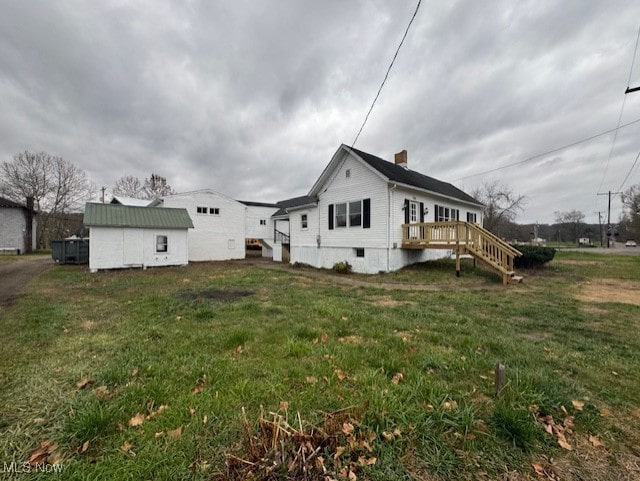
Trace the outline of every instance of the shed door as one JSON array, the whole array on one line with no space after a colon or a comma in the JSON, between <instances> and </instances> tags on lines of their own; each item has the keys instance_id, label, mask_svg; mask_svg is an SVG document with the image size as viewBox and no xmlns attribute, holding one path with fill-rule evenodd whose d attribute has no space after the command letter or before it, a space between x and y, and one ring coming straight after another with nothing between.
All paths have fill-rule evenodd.
<instances>
[{"instance_id":1,"label":"shed door","mask_svg":"<svg viewBox=\"0 0 640 481\"><path fill-rule=\"evenodd\" d=\"M123 231L123 265L135 265L139 266L143 265L144 254L143 235L143 229L125 229Z\"/></svg>"}]
</instances>

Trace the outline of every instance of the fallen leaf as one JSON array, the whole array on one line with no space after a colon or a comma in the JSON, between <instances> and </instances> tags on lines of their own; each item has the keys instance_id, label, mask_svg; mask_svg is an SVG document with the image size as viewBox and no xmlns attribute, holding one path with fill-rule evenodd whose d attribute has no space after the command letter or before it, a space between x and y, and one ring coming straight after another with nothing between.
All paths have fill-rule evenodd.
<instances>
[{"instance_id":1,"label":"fallen leaf","mask_svg":"<svg viewBox=\"0 0 640 481\"><path fill-rule=\"evenodd\" d=\"M600 415L604 417L610 417L612 414L611 410L609 408L605 407L604 407L600 409Z\"/></svg>"},{"instance_id":2,"label":"fallen leaf","mask_svg":"<svg viewBox=\"0 0 640 481\"><path fill-rule=\"evenodd\" d=\"M371 453L373 450L368 441L364 440L361 440L360 443L360 445L366 449L367 451Z\"/></svg>"},{"instance_id":3,"label":"fallen leaf","mask_svg":"<svg viewBox=\"0 0 640 481\"><path fill-rule=\"evenodd\" d=\"M338 459L345 451L345 447L342 446L338 446L333 456L334 459Z\"/></svg>"},{"instance_id":4,"label":"fallen leaf","mask_svg":"<svg viewBox=\"0 0 640 481\"><path fill-rule=\"evenodd\" d=\"M356 481L357 479L357 477L354 471L350 470L349 469L348 475L348 479L351 481Z\"/></svg>"},{"instance_id":5,"label":"fallen leaf","mask_svg":"<svg viewBox=\"0 0 640 481\"><path fill-rule=\"evenodd\" d=\"M345 372L340 369L338 369L334 371L339 380L342 381L348 378L348 376Z\"/></svg>"},{"instance_id":6,"label":"fallen leaf","mask_svg":"<svg viewBox=\"0 0 640 481\"><path fill-rule=\"evenodd\" d=\"M196 408L190 406L189 408L189 412L192 416L196 414L197 411Z\"/></svg>"},{"instance_id":7,"label":"fallen leaf","mask_svg":"<svg viewBox=\"0 0 640 481\"><path fill-rule=\"evenodd\" d=\"M584 406L584 402L577 400L572 400L572 404L575 409L579 411L582 411Z\"/></svg>"},{"instance_id":8,"label":"fallen leaf","mask_svg":"<svg viewBox=\"0 0 640 481\"><path fill-rule=\"evenodd\" d=\"M139 369L138 368L134 368L130 373L131 378L132 377L136 377L139 371Z\"/></svg>"},{"instance_id":9,"label":"fallen leaf","mask_svg":"<svg viewBox=\"0 0 640 481\"><path fill-rule=\"evenodd\" d=\"M394 428L393 435L396 436L400 437L401 435L401 430L398 428L396 428L395 430Z\"/></svg>"},{"instance_id":10,"label":"fallen leaf","mask_svg":"<svg viewBox=\"0 0 640 481\"><path fill-rule=\"evenodd\" d=\"M110 393L108 389L105 385L100 386L94 390L94 394L99 397L105 399L110 399L111 397Z\"/></svg>"},{"instance_id":11,"label":"fallen leaf","mask_svg":"<svg viewBox=\"0 0 640 481\"><path fill-rule=\"evenodd\" d=\"M385 440L390 441L394 439L394 438L393 434L391 434L385 431L383 431L381 435Z\"/></svg>"},{"instance_id":12,"label":"fallen leaf","mask_svg":"<svg viewBox=\"0 0 640 481\"><path fill-rule=\"evenodd\" d=\"M549 434L553 435L553 426L550 424L546 424L544 430Z\"/></svg>"},{"instance_id":13,"label":"fallen leaf","mask_svg":"<svg viewBox=\"0 0 640 481\"><path fill-rule=\"evenodd\" d=\"M203 418L203 424L207 424L208 420L208 416L206 414Z\"/></svg>"},{"instance_id":14,"label":"fallen leaf","mask_svg":"<svg viewBox=\"0 0 640 481\"><path fill-rule=\"evenodd\" d=\"M488 377L484 375L480 375L480 377L479 375L480 379L484 380L488 380Z\"/></svg>"},{"instance_id":15,"label":"fallen leaf","mask_svg":"<svg viewBox=\"0 0 640 481\"><path fill-rule=\"evenodd\" d=\"M431 404L428 403L424 405L425 409L428 411L434 411L435 409L435 407Z\"/></svg>"},{"instance_id":16,"label":"fallen leaf","mask_svg":"<svg viewBox=\"0 0 640 481\"><path fill-rule=\"evenodd\" d=\"M325 333L321 335L321 342L324 344L328 342L329 338L328 334Z\"/></svg>"},{"instance_id":17,"label":"fallen leaf","mask_svg":"<svg viewBox=\"0 0 640 481\"><path fill-rule=\"evenodd\" d=\"M568 415L568 412L564 406L565 405L561 405L560 408L562 412L566 415Z\"/></svg>"},{"instance_id":18,"label":"fallen leaf","mask_svg":"<svg viewBox=\"0 0 640 481\"><path fill-rule=\"evenodd\" d=\"M131 449L132 448L132 444L128 441L127 441L120 447L120 451L124 453L128 453Z\"/></svg>"},{"instance_id":19,"label":"fallen leaf","mask_svg":"<svg viewBox=\"0 0 640 481\"><path fill-rule=\"evenodd\" d=\"M93 384L93 381L89 378L87 377L80 380L76 383L76 387L79 389L83 389L92 384Z\"/></svg>"},{"instance_id":20,"label":"fallen leaf","mask_svg":"<svg viewBox=\"0 0 640 481\"><path fill-rule=\"evenodd\" d=\"M166 410L167 406L168 405L161 405L154 411L153 411L148 415L146 417L147 420L151 419L159 415Z\"/></svg>"},{"instance_id":21,"label":"fallen leaf","mask_svg":"<svg viewBox=\"0 0 640 481\"><path fill-rule=\"evenodd\" d=\"M279 403L279 407L278 410L281 411L287 411L289 406L289 403L286 401L282 401Z\"/></svg>"},{"instance_id":22,"label":"fallen leaf","mask_svg":"<svg viewBox=\"0 0 640 481\"><path fill-rule=\"evenodd\" d=\"M202 383L198 383L195 387L190 390L191 394L194 395L202 393L204 389L204 385Z\"/></svg>"},{"instance_id":23,"label":"fallen leaf","mask_svg":"<svg viewBox=\"0 0 640 481\"><path fill-rule=\"evenodd\" d=\"M84 453L89 449L90 441L86 440L82 445L80 451L80 453Z\"/></svg>"},{"instance_id":24,"label":"fallen leaf","mask_svg":"<svg viewBox=\"0 0 640 481\"><path fill-rule=\"evenodd\" d=\"M318 381L316 377L312 376L307 376L306 378L306 382L310 384L314 384Z\"/></svg>"},{"instance_id":25,"label":"fallen leaf","mask_svg":"<svg viewBox=\"0 0 640 481\"><path fill-rule=\"evenodd\" d=\"M544 476L544 468L542 464L538 462L532 462L531 465L538 476Z\"/></svg>"},{"instance_id":26,"label":"fallen leaf","mask_svg":"<svg viewBox=\"0 0 640 481\"><path fill-rule=\"evenodd\" d=\"M145 419L145 415L142 413L138 413L128 421L128 425L132 427L136 427L141 425L144 423Z\"/></svg>"},{"instance_id":27,"label":"fallen leaf","mask_svg":"<svg viewBox=\"0 0 640 481\"><path fill-rule=\"evenodd\" d=\"M564 449L569 450L573 450L572 446L568 443L563 433L559 432L560 433L557 433L558 440L558 444Z\"/></svg>"},{"instance_id":28,"label":"fallen leaf","mask_svg":"<svg viewBox=\"0 0 640 481\"><path fill-rule=\"evenodd\" d=\"M181 437L183 428L184 427L180 426L179 427L173 430L167 432L167 436L171 438Z\"/></svg>"},{"instance_id":29,"label":"fallen leaf","mask_svg":"<svg viewBox=\"0 0 640 481\"><path fill-rule=\"evenodd\" d=\"M612 371L612 375L617 376L619 375L618 372L614 371Z\"/></svg>"},{"instance_id":30,"label":"fallen leaf","mask_svg":"<svg viewBox=\"0 0 640 481\"><path fill-rule=\"evenodd\" d=\"M57 448L57 444L55 444L49 441L42 441L30 455L27 463L31 466L41 465L50 462L49 459Z\"/></svg>"},{"instance_id":31,"label":"fallen leaf","mask_svg":"<svg viewBox=\"0 0 640 481\"><path fill-rule=\"evenodd\" d=\"M604 445L600 439L596 436L590 435L589 438L589 442L595 447L600 447L604 446Z\"/></svg>"},{"instance_id":32,"label":"fallen leaf","mask_svg":"<svg viewBox=\"0 0 640 481\"><path fill-rule=\"evenodd\" d=\"M446 410L450 410L458 408L456 407L458 406L456 401L445 401L442 406Z\"/></svg>"},{"instance_id":33,"label":"fallen leaf","mask_svg":"<svg viewBox=\"0 0 640 481\"><path fill-rule=\"evenodd\" d=\"M345 435L349 435L353 433L354 429L354 428L353 424L346 422L342 424L342 431Z\"/></svg>"},{"instance_id":34,"label":"fallen leaf","mask_svg":"<svg viewBox=\"0 0 640 481\"><path fill-rule=\"evenodd\" d=\"M161 432L155 432L154 438L158 438L164 435L164 431L159 431Z\"/></svg>"},{"instance_id":35,"label":"fallen leaf","mask_svg":"<svg viewBox=\"0 0 640 481\"><path fill-rule=\"evenodd\" d=\"M397 385L403 378L404 377L402 373L397 373L392 377L391 381L392 383Z\"/></svg>"}]
</instances>

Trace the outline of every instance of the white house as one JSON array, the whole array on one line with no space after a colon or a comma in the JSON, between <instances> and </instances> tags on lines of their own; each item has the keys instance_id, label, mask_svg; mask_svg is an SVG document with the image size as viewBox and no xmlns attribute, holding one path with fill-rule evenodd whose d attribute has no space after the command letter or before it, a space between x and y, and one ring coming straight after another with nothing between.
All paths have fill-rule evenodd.
<instances>
[{"instance_id":1,"label":"white house","mask_svg":"<svg viewBox=\"0 0 640 481\"><path fill-rule=\"evenodd\" d=\"M27 199L27 205L23 205L4 198L0 197L0 252L5 251L10 251L20 253L30 252L36 248L36 226L35 214L32 197Z\"/></svg>"},{"instance_id":2,"label":"white house","mask_svg":"<svg viewBox=\"0 0 640 481\"><path fill-rule=\"evenodd\" d=\"M186 210L180 209L128 206L116 204L108 204L86 203L83 223L89 228L90 245L89 258L89 267L92 273L102 269L180 265L188 265L188 229L194 226Z\"/></svg>"},{"instance_id":3,"label":"white house","mask_svg":"<svg viewBox=\"0 0 640 481\"><path fill-rule=\"evenodd\" d=\"M166 196L159 199L151 205L172 208L185 208L193 221L193 230L189 231L189 248L188 257L189 261L203 261L237 259L243 259L245 255L245 242L246 234L245 229L246 205L229 197L211 190L200 190Z\"/></svg>"},{"instance_id":4,"label":"white house","mask_svg":"<svg viewBox=\"0 0 640 481\"><path fill-rule=\"evenodd\" d=\"M250 239L269 239L273 238L274 232L274 222L272 218L273 214L279 210L278 204L244 201L238 201L245 206L245 238Z\"/></svg>"},{"instance_id":5,"label":"white house","mask_svg":"<svg viewBox=\"0 0 640 481\"><path fill-rule=\"evenodd\" d=\"M278 213L280 221L287 217L290 225L290 260L328 269L340 261L349 261L355 272L372 273L393 271L407 265L450 255L452 251L421 248L403 248L403 224L458 220L481 224L482 204L452 185L408 169L406 150L396 155L396 162L392 163L342 144L307 195Z\"/></svg>"}]
</instances>

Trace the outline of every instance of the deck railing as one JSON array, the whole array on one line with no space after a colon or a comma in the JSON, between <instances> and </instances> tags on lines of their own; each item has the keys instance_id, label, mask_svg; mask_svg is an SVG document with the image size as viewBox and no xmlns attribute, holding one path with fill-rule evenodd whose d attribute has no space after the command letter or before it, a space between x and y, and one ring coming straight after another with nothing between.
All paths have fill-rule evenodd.
<instances>
[{"instance_id":1,"label":"deck railing","mask_svg":"<svg viewBox=\"0 0 640 481\"><path fill-rule=\"evenodd\" d=\"M521 254L518 250L490 232L477 224L457 221L403 224L403 248L429 248L454 249L459 253L465 251L485 262L505 276L512 274L514 270L514 259Z\"/></svg>"}]
</instances>

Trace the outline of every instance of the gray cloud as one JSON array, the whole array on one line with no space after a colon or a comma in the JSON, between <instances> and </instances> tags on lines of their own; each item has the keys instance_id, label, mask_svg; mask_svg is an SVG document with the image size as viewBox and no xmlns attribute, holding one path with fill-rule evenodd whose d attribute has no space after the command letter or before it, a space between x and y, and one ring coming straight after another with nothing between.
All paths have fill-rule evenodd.
<instances>
[{"instance_id":1,"label":"gray cloud","mask_svg":"<svg viewBox=\"0 0 640 481\"><path fill-rule=\"evenodd\" d=\"M44 150L64 157L84 169L97 184L111 186L122 175L148 176L152 171L162 174L178 191L211 188L240 199L272 201L306 193L340 144L352 142L416 5L398 1L311 2L287 1L189 2L123 1L87 2L70 0L63 2L7 2L0 18L0 94L4 114L0 119L0 153L4 161L23 149ZM640 6L633 0L478 2L424 2L357 147L391 160L393 153L407 147L411 168L448 181L504 165L614 127L622 104L640 16ZM593 221L593 211L607 205L595 195L598 188L616 190L637 155L640 124L620 130L604 182L605 165L612 143L611 134L518 167L456 183L468 191L496 177L530 199L520 221L553 221L553 211L580 209ZM623 123L640 117L640 93L627 98ZM640 85L640 59L631 81ZM629 182L640 183L639 168Z\"/></svg>"}]
</instances>

